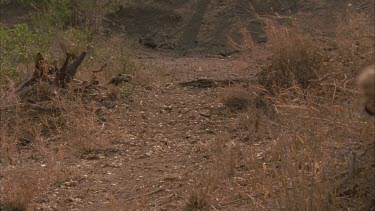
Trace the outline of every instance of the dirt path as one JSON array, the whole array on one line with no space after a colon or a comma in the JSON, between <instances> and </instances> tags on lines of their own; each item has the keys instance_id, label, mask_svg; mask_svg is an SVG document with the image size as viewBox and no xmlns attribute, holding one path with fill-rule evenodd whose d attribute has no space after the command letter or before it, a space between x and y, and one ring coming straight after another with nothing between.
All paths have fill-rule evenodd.
<instances>
[{"instance_id":1,"label":"dirt path","mask_svg":"<svg viewBox=\"0 0 375 211\"><path fill-rule=\"evenodd\" d=\"M247 72L243 69L248 65L240 60L232 60L217 58L176 58L156 57L152 59L148 58L136 60L143 73L148 72L150 80L146 86L136 86L132 96L132 102L124 108L118 108L121 112L117 111L112 114L121 113L117 118L121 123L124 133L129 134L129 141L116 143L115 151L88 157L74 167L76 172L80 172L81 176L48 192L44 201L39 203L38 207L53 208L60 210L104 209L125 210L181 210L185 208L190 195L196 185L209 178L208 174L212 173L212 155L210 149L212 142L216 142L229 130L235 125L236 121L221 103L220 97L225 88L205 89L180 87L177 82L188 81L197 78L211 78L215 79L247 77ZM235 200L236 196L228 195L216 202L215 206L220 207L219 202Z\"/></svg>"},{"instance_id":2,"label":"dirt path","mask_svg":"<svg viewBox=\"0 0 375 211\"><path fill-rule=\"evenodd\" d=\"M137 39L141 36L157 33L169 42L177 44L176 49L169 49L166 54L161 48L154 51L142 49L135 60L139 74L129 100L111 112L110 118L120 123L122 132L128 135L128 140L119 140L110 148L114 150L86 156L73 167L73 172L78 172L72 180L54 186L35 203L35 207L45 210L194 210L188 206L194 196L205 193L195 193L196 190L212 189L212 196L201 197L210 200L210 210L271 210L264 207L260 208L254 207L254 201L259 193L253 192L247 170L242 170L247 165L238 164L234 175L224 177L222 173L233 167L232 159L220 160L228 152L217 150L217 144L235 144L242 148L252 148L248 151L266 150L265 140L255 142L245 141L241 131L237 131L240 114L231 112L222 104L222 97L231 89L227 87L207 88L181 87L179 83L201 78L220 79L250 79L260 68L257 60L268 56L267 50L251 57L226 58L217 55L231 48L227 41L229 34L241 41L240 34L232 34L231 29L247 28L256 42L261 43L266 41L262 28L262 24L252 12L256 10L264 15L268 13L254 3L254 7L244 0L228 1L224 5L223 1L200 1L192 6L187 0L178 1L160 1L156 6L132 7L122 9L111 17L114 24L112 30L126 29L127 36ZM325 24L326 18L319 18L318 13L326 14L324 6L305 4L302 8L301 16L312 18L317 17L317 21L306 20L306 28L315 29L314 24L322 28ZM176 52L182 48L186 50L193 49L189 57L182 57ZM225 157L245 156L240 153ZM336 8L331 1L329 1L330 8ZM198 200L196 206L203 202Z\"/></svg>"},{"instance_id":3,"label":"dirt path","mask_svg":"<svg viewBox=\"0 0 375 211\"><path fill-rule=\"evenodd\" d=\"M234 5L218 6L218 10L209 10L207 1L201 1L201 4L191 18L191 25L187 24L185 31L177 29L178 32L182 32L182 39L178 42L187 48L203 49L203 54L187 57L180 57L172 51L167 52L142 50L136 53L138 57L135 61L140 73L129 102L114 111L112 117L118 120L124 133L129 134L129 140L121 141L114 146L114 151L88 157L75 167L74 171L81 175L73 180L54 188L47 193L44 200L39 202L37 206L49 209L68 210L194 210L187 206L191 197L201 193L193 193L197 190L213 187L214 197L203 197L210 201L210 208L218 210L236 209L241 210L260 210L254 206L257 194L247 184L251 184L247 171L242 171L243 165L239 165L235 175L218 179L231 164L228 158L223 164L217 163L224 152L213 152L218 143L231 143L260 152L267 148L263 140L252 144L242 140L241 131L237 131L239 118L239 114L229 112L222 103L221 99L229 88L198 88L180 87L178 83L201 78L222 79L251 78L260 68L257 62L259 58L263 59L269 54L265 50L249 59L239 58L226 58L211 54L212 50L217 53L223 49L223 42L230 31L228 27L240 22L242 18L249 19L249 5L244 1L234 1ZM168 20L163 30L168 34L172 33L171 29L180 23L179 14L183 13L183 1L173 13L167 13L165 9L153 10L147 7L127 9L115 18L125 25L131 35L137 36L143 33L153 33L153 26L158 24L152 15L159 15L162 21ZM261 23L257 21L248 22L253 37L260 42L264 42ZM168 17L164 14L171 14L174 18ZM178 35L171 39L178 41ZM140 27L131 27L133 23ZM144 11L154 11L149 13Z\"/></svg>"}]
</instances>

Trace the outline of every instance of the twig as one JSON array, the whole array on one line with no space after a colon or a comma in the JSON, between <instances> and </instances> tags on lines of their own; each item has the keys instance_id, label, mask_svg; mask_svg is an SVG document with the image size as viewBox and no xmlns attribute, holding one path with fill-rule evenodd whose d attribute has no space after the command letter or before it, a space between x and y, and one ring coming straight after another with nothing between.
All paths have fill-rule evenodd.
<instances>
[{"instance_id":1,"label":"twig","mask_svg":"<svg viewBox=\"0 0 375 211\"><path fill-rule=\"evenodd\" d=\"M25 103L24 105L29 107L35 110L43 111L47 111L49 112L54 111L58 111L62 109L54 106L44 106L37 104L29 103Z\"/></svg>"},{"instance_id":2,"label":"twig","mask_svg":"<svg viewBox=\"0 0 375 211\"><path fill-rule=\"evenodd\" d=\"M37 82L37 78L39 77L36 76L34 76L28 79L20 85L15 89L15 93L19 93L22 89L23 91L23 88L27 86L31 86L35 83ZM22 95L22 94L23 93L19 94Z\"/></svg>"},{"instance_id":3,"label":"twig","mask_svg":"<svg viewBox=\"0 0 375 211\"><path fill-rule=\"evenodd\" d=\"M339 73L329 73L327 74L322 77L318 79L314 79L310 81L314 82L319 82L324 80L331 76L337 75Z\"/></svg>"},{"instance_id":4,"label":"twig","mask_svg":"<svg viewBox=\"0 0 375 211\"><path fill-rule=\"evenodd\" d=\"M315 117L309 116L305 116L297 115L294 117L309 119L317 120L326 122L336 125L342 125L340 126L351 128L352 125L347 124L338 122L334 120L327 119Z\"/></svg>"},{"instance_id":5,"label":"twig","mask_svg":"<svg viewBox=\"0 0 375 211\"><path fill-rule=\"evenodd\" d=\"M99 70L93 71L91 72L96 73L102 72L107 65L107 63L105 63L105 64L101 66Z\"/></svg>"},{"instance_id":6,"label":"twig","mask_svg":"<svg viewBox=\"0 0 375 211\"><path fill-rule=\"evenodd\" d=\"M375 141L370 144L368 144L362 152L358 153L357 157L360 158L367 153L367 151L371 149L371 148L375 146Z\"/></svg>"},{"instance_id":7,"label":"twig","mask_svg":"<svg viewBox=\"0 0 375 211\"><path fill-rule=\"evenodd\" d=\"M158 189L154 191L149 192L145 194L143 194L129 198L124 201L126 202L131 201L135 199L140 198L147 196L152 195L159 192L163 191L165 189L159 188L161 189Z\"/></svg>"},{"instance_id":8,"label":"twig","mask_svg":"<svg viewBox=\"0 0 375 211\"><path fill-rule=\"evenodd\" d=\"M69 62L72 57L72 54L66 52L66 58L63 65L60 69L61 70L57 71L55 79L55 83L61 87L65 88L65 84L67 75L67 69Z\"/></svg>"},{"instance_id":9,"label":"twig","mask_svg":"<svg viewBox=\"0 0 375 211\"><path fill-rule=\"evenodd\" d=\"M17 94L20 96L22 96L26 94L28 92L34 87L32 86L26 86L20 90Z\"/></svg>"},{"instance_id":10,"label":"twig","mask_svg":"<svg viewBox=\"0 0 375 211\"><path fill-rule=\"evenodd\" d=\"M251 198L241 198L243 199L238 199L234 200L221 203L218 204L221 206L225 206L239 202L247 200L251 200Z\"/></svg>"},{"instance_id":11,"label":"twig","mask_svg":"<svg viewBox=\"0 0 375 211\"><path fill-rule=\"evenodd\" d=\"M86 81L82 81L77 79L73 79L72 81L77 83L80 84L84 83Z\"/></svg>"},{"instance_id":12,"label":"twig","mask_svg":"<svg viewBox=\"0 0 375 211\"><path fill-rule=\"evenodd\" d=\"M20 104L11 104L9 105L0 106L0 109L1 111L6 110L13 108L14 108L18 105Z\"/></svg>"},{"instance_id":13,"label":"twig","mask_svg":"<svg viewBox=\"0 0 375 211\"><path fill-rule=\"evenodd\" d=\"M66 80L68 80L65 82L69 83L71 79L73 79L77 71L78 67L82 62L86 55L86 52L82 52L80 56L76 59L75 60L72 64L68 65L67 70L67 76Z\"/></svg>"},{"instance_id":14,"label":"twig","mask_svg":"<svg viewBox=\"0 0 375 211\"><path fill-rule=\"evenodd\" d=\"M289 10L293 8L294 9L296 9L298 5L302 0L297 0L299 1L296 0L288 6L281 9L281 11Z\"/></svg>"},{"instance_id":15,"label":"twig","mask_svg":"<svg viewBox=\"0 0 375 211\"><path fill-rule=\"evenodd\" d=\"M334 80L334 90L332 98L332 101L331 102L333 103L336 96L337 88L336 82Z\"/></svg>"},{"instance_id":16,"label":"twig","mask_svg":"<svg viewBox=\"0 0 375 211\"><path fill-rule=\"evenodd\" d=\"M201 79L197 79L190 81L186 82L182 82L178 84L179 86L183 87L187 87L206 88L213 88L221 86L228 86L235 83L240 83L249 82L249 80L245 78L241 78L226 80L217 80L213 79L199 78Z\"/></svg>"},{"instance_id":17,"label":"twig","mask_svg":"<svg viewBox=\"0 0 375 211\"><path fill-rule=\"evenodd\" d=\"M357 157L355 153L352 152L349 156L349 166L348 164L349 171L348 175L345 176L343 180L340 181L336 188L337 189L341 188L341 187L349 181L358 171L357 161Z\"/></svg>"},{"instance_id":18,"label":"twig","mask_svg":"<svg viewBox=\"0 0 375 211\"><path fill-rule=\"evenodd\" d=\"M357 162L359 158L366 154L371 148L375 146L375 142L373 142L365 146L365 149L361 152L357 154L353 152L351 152L349 156L348 173L338 184L335 189L339 189L340 188L356 175L359 171Z\"/></svg>"},{"instance_id":19,"label":"twig","mask_svg":"<svg viewBox=\"0 0 375 211\"><path fill-rule=\"evenodd\" d=\"M53 141L58 139L62 137L60 135L56 135L52 137L46 139L47 142Z\"/></svg>"},{"instance_id":20,"label":"twig","mask_svg":"<svg viewBox=\"0 0 375 211\"><path fill-rule=\"evenodd\" d=\"M363 9L367 7L367 4L371 2L371 0L370 0L368 1L367 1L363 3L358 6L357 5L357 9Z\"/></svg>"},{"instance_id":21,"label":"twig","mask_svg":"<svg viewBox=\"0 0 375 211\"><path fill-rule=\"evenodd\" d=\"M309 110L311 109L316 111L319 112L319 110L313 107L300 106L294 105L275 105L275 107L284 108L299 109L305 109Z\"/></svg>"},{"instance_id":22,"label":"twig","mask_svg":"<svg viewBox=\"0 0 375 211\"><path fill-rule=\"evenodd\" d=\"M340 90L349 92L353 94L359 94L359 92L351 89L345 88L341 86L336 85L338 84L333 84L323 83L320 85L325 86L323 85L328 86L334 86L338 89L340 89Z\"/></svg>"}]
</instances>

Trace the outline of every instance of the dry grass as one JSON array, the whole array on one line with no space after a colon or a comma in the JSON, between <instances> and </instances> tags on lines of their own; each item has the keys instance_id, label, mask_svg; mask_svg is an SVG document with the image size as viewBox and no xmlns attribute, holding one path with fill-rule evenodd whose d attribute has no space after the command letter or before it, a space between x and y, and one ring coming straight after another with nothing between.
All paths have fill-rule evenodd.
<instances>
[{"instance_id":1,"label":"dry grass","mask_svg":"<svg viewBox=\"0 0 375 211\"><path fill-rule=\"evenodd\" d=\"M270 66L277 78L285 79L289 78L291 84L270 79L264 83L265 87L270 83L279 90L276 96L272 99L279 115L280 122L269 129L273 141L270 156L278 159L265 162L266 168L262 171L265 177L270 177L270 186L263 187L272 194L272 198L279 209L288 210L334 210L348 208L358 210L370 209L372 205L375 194L373 189L374 179L374 171L372 166L375 161L372 155L374 151L373 140L374 133L373 120L362 117L358 105L359 100L355 94L356 87L354 83L349 83L355 80L355 75L346 74L346 80L336 76L351 71L341 64L343 58L355 61L355 65L350 67L360 70L359 64L371 58L373 54L361 47L350 45L340 45L341 52L351 52L341 54L333 60L334 65L339 66L339 70L329 67L330 72L323 74L328 66L322 64L328 56L316 55L316 51L322 52L318 46L322 46L318 41L314 41L297 33L284 33L286 29L282 28L278 33L279 37L274 37L271 43L274 50ZM364 35L367 33L366 22L358 21L353 21L346 27L351 28L355 25L357 30L366 30L352 32ZM337 38L336 43L346 43L350 38L364 46L372 46L373 40L361 41L354 37L346 37L341 39ZM316 86L311 86L311 80L316 80ZM337 33L342 36L342 27ZM308 91L302 90L309 87ZM359 53L364 51L368 54Z\"/></svg>"},{"instance_id":2,"label":"dry grass","mask_svg":"<svg viewBox=\"0 0 375 211\"><path fill-rule=\"evenodd\" d=\"M1 101L0 108L0 139L0 169L0 210L29 210L37 198L42 196L50 187L67 180L76 174L71 166L82 158L91 157L112 152L115 144L124 143L127 138L117 119L111 113L116 111L107 109L105 103L110 103L114 104L124 99L124 86L110 87L108 99L99 101L95 97L72 91L62 96L48 96L41 91L34 93L33 99L39 102L40 107L33 107L22 101L13 92L14 82L10 80L8 84L2 86L0 90ZM124 67L124 62L129 61L119 49L118 55L107 60L109 68L97 76L101 83L105 83L111 76L120 72L129 71L129 66ZM96 70L104 63L84 64L78 79L90 81L92 70ZM105 48L97 48L98 55L104 57L113 52L108 53ZM116 112L121 112L119 108Z\"/></svg>"},{"instance_id":3,"label":"dry grass","mask_svg":"<svg viewBox=\"0 0 375 211\"><path fill-rule=\"evenodd\" d=\"M0 210L30 210L37 199L53 186L68 179L77 174L71 167L81 159L90 156L95 156L99 153L106 153L114 150L113 145L125 141L127 137L111 113L102 103L111 103L115 100L120 101L124 99L124 95L129 96L126 86L110 87L109 95L105 102L99 101L93 97L86 97L77 92L72 91L64 96L49 96L40 88L33 93L32 99L39 102L40 107L29 106L14 94L14 89L16 82L9 79L7 83L1 84L0 93L0 193ZM86 49L85 44L80 45L82 40L76 38L74 34L67 30L65 38L72 42L70 47L64 40L56 39L50 50L51 55L59 56L64 54L65 50L73 51L89 50L89 56L79 69L78 79L89 82L92 78L93 71L98 71L105 63L107 67L95 75L96 79L105 84L111 77L120 73L130 74L134 72L134 66L130 61L129 54L125 47L124 41L115 37L104 41L99 38L92 39L91 49ZM94 23L92 33L99 33ZM96 18L98 14L92 14Z\"/></svg>"},{"instance_id":4,"label":"dry grass","mask_svg":"<svg viewBox=\"0 0 375 211\"><path fill-rule=\"evenodd\" d=\"M234 126L240 142L228 141L222 145L224 149L232 142L240 149L236 156L220 151L222 161L216 163L217 168L230 170L234 176L242 176L252 188L251 192L259 193L257 199L250 200L253 207L268 211L270 203L272 209L287 210L370 210L374 208L375 192L373 188L375 183L374 156L375 147L373 137L375 136L374 119L362 113L355 80L363 64L373 61L373 39L368 39L373 28L368 27L367 16L359 13L347 18L345 24L338 24L337 34L329 45L338 46L338 51L331 53L322 50L327 46L294 28L281 26L268 22L268 34L272 55L264 69L258 76L259 82L265 88L259 97L265 102L271 102L266 110L257 105L255 100L249 100L253 91L244 89L236 90L230 89L224 94L223 101L229 108L238 108L237 104L242 105L242 111L239 115L238 124ZM269 111L275 111L275 115L270 118ZM245 166L245 170L240 170L241 163Z\"/></svg>"},{"instance_id":5,"label":"dry grass","mask_svg":"<svg viewBox=\"0 0 375 211\"><path fill-rule=\"evenodd\" d=\"M208 141L206 161L195 180L196 184L187 192L185 210L207 210L214 209L230 210L237 204L246 204L257 210L372 210L375 202L374 181L375 147L373 138L375 134L374 119L363 115L354 82L361 65L373 61L373 39L368 39L369 33L365 15L358 14L347 18L349 24L340 23L335 38L328 44L338 48L334 53L323 51L326 46L295 28L280 26L274 23L268 23L268 34L272 56L258 79L263 88L230 87L225 91L221 100L233 112L229 112L232 118L229 124L223 126L223 134L218 134L218 139ZM0 210L31 210L33 201L44 194L47 189L75 174L69 168L81 158L113 150L113 144L127 139L111 113L95 100L83 99L74 93L68 94L66 98L47 98L46 105L52 106L52 110L42 111L20 105L20 101L12 92L13 85L9 82L9 86L0 88L1 103L0 134ZM100 81L105 82L113 75L120 72L134 74L136 84L143 86L158 83L168 75L157 72L131 72L132 66L120 45L121 40L114 39L97 48L96 57L83 65L84 69L79 75L80 79L90 80L92 71L107 63L107 68L97 76ZM110 100L119 100L131 94L131 87L111 87ZM113 45L118 47L109 49L103 45ZM113 202L114 210L121 206ZM143 206L148 206L145 198Z\"/></svg>"},{"instance_id":6,"label":"dry grass","mask_svg":"<svg viewBox=\"0 0 375 211\"><path fill-rule=\"evenodd\" d=\"M313 39L295 29L288 27L276 25L269 21L268 22L268 26L267 33L271 47L272 55L269 62L259 76L259 83L265 87L270 93L275 94L279 91L278 88L287 89L296 86L306 89L314 86L313 80L318 79L318 72L327 56L322 53L322 49L311 40Z\"/></svg>"},{"instance_id":7,"label":"dry grass","mask_svg":"<svg viewBox=\"0 0 375 211\"><path fill-rule=\"evenodd\" d=\"M334 210L346 207L359 208L372 205L366 200L374 197L374 193L369 186L374 183L372 175L374 159L371 155L375 149L370 144L374 141L370 138L374 135L373 125L363 120L353 112L344 107L327 103L319 106L305 105L300 108L291 105L279 107L280 123L276 126L272 126L269 130L274 141L270 155L280 159L268 163L270 169L263 173L274 175L272 184L276 186L279 192L274 194L278 207L288 210L299 210L303 209L316 210ZM349 165L351 153L362 154L353 160L359 164L358 168ZM347 181L344 179L352 171L359 171ZM362 192L357 195L357 191Z\"/></svg>"},{"instance_id":8,"label":"dry grass","mask_svg":"<svg viewBox=\"0 0 375 211\"><path fill-rule=\"evenodd\" d=\"M1 95L6 97L2 98L1 113L1 126L0 165L2 169L1 175L0 204L3 210L10 206L22 210L29 209L29 205L38 197L42 195L51 185L68 179L70 174L66 174L70 165L83 157L112 150L113 143L122 142L126 138L117 124L106 115L106 111L98 104L94 102L90 103L84 103L76 98L72 99L66 98L48 101L56 110L41 111L25 106L18 106L16 97L9 91L5 91Z\"/></svg>"},{"instance_id":9,"label":"dry grass","mask_svg":"<svg viewBox=\"0 0 375 211\"><path fill-rule=\"evenodd\" d=\"M370 64L374 62L374 27L368 27L373 25L374 21L368 14L362 13L357 13L352 11L345 14L339 17L338 24L336 31L335 43L337 46L339 53L339 57L344 65L345 64L346 68L350 68L357 69L365 64Z\"/></svg>"},{"instance_id":10,"label":"dry grass","mask_svg":"<svg viewBox=\"0 0 375 211\"><path fill-rule=\"evenodd\" d=\"M226 106L232 111L239 111L244 110L250 106L251 104L251 97L243 88L235 87L237 88L232 88L227 90L227 92L223 98L222 100L225 106Z\"/></svg>"},{"instance_id":11,"label":"dry grass","mask_svg":"<svg viewBox=\"0 0 375 211\"><path fill-rule=\"evenodd\" d=\"M208 198L209 200L208 192L208 188L204 187L197 187L192 190L191 190L185 209L184 207L184 211L188 211L205 210L209 210L209 203Z\"/></svg>"},{"instance_id":12,"label":"dry grass","mask_svg":"<svg viewBox=\"0 0 375 211\"><path fill-rule=\"evenodd\" d=\"M21 165L23 164L14 165L10 166L4 170L3 177L4 177L1 182L1 191L2 195L0 203L0 208L3 210L30 210L30 205L36 197L38 197L44 192L57 182L65 181L69 178L70 174L64 167L59 166L57 162L50 160L49 163L39 166Z\"/></svg>"},{"instance_id":13,"label":"dry grass","mask_svg":"<svg viewBox=\"0 0 375 211\"><path fill-rule=\"evenodd\" d=\"M360 115L361 110L358 103L349 106L331 103L330 98L326 99L326 103L320 104L305 99L304 95L297 96L294 92L284 92L283 95L270 98L273 102L277 112L274 119L265 115L264 111L254 106L242 113L238 119L238 124L234 126L238 135L236 139L228 139L217 148L218 144L214 144L218 156L214 160L214 169L221 169L222 178L218 183L225 183L223 178L243 178L245 187L251 187L248 193L257 194L256 199L248 202L254 207L267 211L271 203L271 209L290 210L340 210L348 208L356 210L370 210L375 194L373 189L374 179L374 147L373 138L375 133L372 119L368 119ZM349 99L354 102L357 98L353 96ZM309 99L315 99L309 95Z\"/></svg>"}]
</instances>

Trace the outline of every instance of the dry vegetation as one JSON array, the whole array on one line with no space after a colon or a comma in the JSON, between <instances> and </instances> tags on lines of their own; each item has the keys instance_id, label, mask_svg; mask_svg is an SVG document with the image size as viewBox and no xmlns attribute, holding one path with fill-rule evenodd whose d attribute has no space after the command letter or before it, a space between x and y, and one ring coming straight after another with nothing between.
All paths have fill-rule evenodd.
<instances>
[{"instance_id":1,"label":"dry vegetation","mask_svg":"<svg viewBox=\"0 0 375 211\"><path fill-rule=\"evenodd\" d=\"M238 128L243 131L246 142L254 143L258 140L269 140L264 149L258 149L256 145L240 144L236 146L224 145L222 150L237 150L241 154L219 153L222 157L217 167L228 169L231 173L235 165L234 175L244 177L253 191L264 194L256 200L251 196L244 196L260 209L265 209L271 200L273 207L282 210L368 210L373 209L375 196L374 187L374 149L374 120L361 112L356 84L356 78L363 65L374 61L374 47L373 30L368 25L368 17L363 14L354 14L346 16L338 26L336 38L329 43L324 43L311 37L292 26L284 27L267 20L267 32L272 55L258 76L259 82L264 88L250 87L246 89L230 88L223 99L224 104L234 110L242 110L248 106L248 111L243 113L238 121ZM223 160L230 161L235 157L235 161L226 164ZM329 48L336 48L336 51L328 51ZM241 165L248 169L242 172ZM264 102L272 102L271 106Z\"/></svg>"},{"instance_id":2,"label":"dry vegetation","mask_svg":"<svg viewBox=\"0 0 375 211\"><path fill-rule=\"evenodd\" d=\"M236 85L220 89L217 97L227 108L222 118L233 117L234 121L213 140L209 140L198 147L197 151L205 151L207 155L203 170L195 174L194 183L187 191L184 210L214 210L218 207L230 208L232 204L247 203L257 210L374 210L375 198L375 168L374 119L363 114L356 84L356 78L362 66L374 62L374 30L369 27L368 18L365 14L351 13L344 16L339 22L334 39L324 42L309 35L293 25L287 26L265 19L269 50L272 55L264 64L261 71L257 76L257 84ZM72 168L81 158L93 158L116 151L116 146L126 144L129 140L117 117L125 115L115 106L120 105L133 94L133 86L141 86L151 90L150 84L159 84L174 77L159 70L157 75L142 69L135 70L134 64L130 62L126 47L118 37L108 41L94 40L94 56L82 65L78 78L83 81L91 81L93 72L106 63L106 71L95 76L101 82L108 81L112 75L119 73L134 74L134 83L110 87L105 100L72 91L63 96L43 96L43 92L38 92L43 98L43 103L54 106L46 110L26 105L14 92L15 82L11 79L0 87L0 139L0 210L30 210L35 202L52 187L68 183L73 178L82 177L81 172L75 172ZM255 45L248 36L251 48L264 47Z\"/></svg>"},{"instance_id":3,"label":"dry vegetation","mask_svg":"<svg viewBox=\"0 0 375 211\"><path fill-rule=\"evenodd\" d=\"M87 93L73 92L63 95L51 96L49 91L41 91L34 93L34 97L38 96L38 104L22 102L12 89L13 82L7 86L3 86L1 93L1 143L0 147L1 173L1 204L4 210L25 210L34 199L47 190L50 186L65 182L77 176L75 172L70 172L69 167L80 158L89 157L94 157L102 153L106 154L116 150L115 145L125 143L127 138L122 129L109 113L115 112L110 109L118 106L117 98L124 93L123 86L109 86L107 96L99 96L95 93Z\"/></svg>"},{"instance_id":4,"label":"dry vegetation","mask_svg":"<svg viewBox=\"0 0 375 211\"><path fill-rule=\"evenodd\" d=\"M21 96L16 93L14 88L21 84L8 77L5 83L1 84L0 95L1 102L0 107L1 140L0 145L0 210L29 210L34 200L43 195L51 187L69 183L70 179L82 177L81 173L71 169L79 159L95 159L103 154L110 154L116 150L116 145L127 143L128 137L113 114L122 115L115 108L122 105L124 97L128 98L132 93L132 84L106 85L113 75L122 74L133 74L134 66L130 60L126 46L116 37L110 40L113 47L109 47L107 42L97 39L93 40L91 56L84 61L77 74L76 82L72 83L66 90L62 90L56 93L50 89L54 88L46 81L38 81L26 96ZM70 33L66 31L67 36L62 37L58 31L56 43L51 44L52 54L57 52L61 56L65 51L72 52L78 52L86 47L79 44L82 40L78 38L69 40ZM60 58L56 56L53 60L56 65L62 65L62 60L58 62ZM98 83L99 87L90 90L90 84ZM19 66L17 71L23 72L24 66ZM55 45L64 45L56 49ZM48 65L52 66L51 61Z\"/></svg>"}]
</instances>

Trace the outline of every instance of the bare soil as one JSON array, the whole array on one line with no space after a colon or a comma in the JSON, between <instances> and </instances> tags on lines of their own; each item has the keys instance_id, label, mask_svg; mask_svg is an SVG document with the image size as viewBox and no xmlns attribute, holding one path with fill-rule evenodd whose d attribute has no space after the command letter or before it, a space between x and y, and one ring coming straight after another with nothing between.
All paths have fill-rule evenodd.
<instances>
[{"instance_id":1,"label":"bare soil","mask_svg":"<svg viewBox=\"0 0 375 211\"><path fill-rule=\"evenodd\" d=\"M135 6L122 9L108 16L110 28L118 32L124 32L130 37L136 40L144 36L152 38L156 44L168 43L169 45L160 46L159 50L167 48L169 52L173 50L185 55L189 53L216 54L232 51L233 47L228 44L227 37L232 35L237 42L242 39L240 34L238 34L238 29L244 27L250 30L256 42L265 42L266 39L262 31L262 22L254 15L251 5L248 1L216 1L212 2L205 0L198 3L194 3L187 1L150 1L146 3L140 1Z\"/></svg>"},{"instance_id":2,"label":"bare soil","mask_svg":"<svg viewBox=\"0 0 375 211\"><path fill-rule=\"evenodd\" d=\"M249 185L248 169L241 163L235 165L235 174L223 179L220 167L217 163L221 154L213 153L216 142L236 145L241 149L251 148L260 153L269 150L269 141L266 137L260 140L249 139L238 125L241 113L230 110L224 106L222 98L226 93L228 87L219 86L214 88L196 87L182 87L178 83L204 78L222 80L245 79L249 82L241 82L237 86L247 87L255 80L254 76L260 69L261 61L269 55L267 48L267 38L263 31L264 24L257 16L274 16L276 11L281 16L291 15L295 17L300 24L308 33L315 34L317 39L332 36L335 16L344 13L349 2L358 7L362 2L345 0L339 1L299 1L298 6L279 5L272 11L259 5L254 1L251 7L250 1L241 0L195 1L180 0L172 1L141 1L130 7L125 6L116 12L107 16L106 24L109 35L122 34L125 39L135 41L134 50L134 61L138 70L146 76L135 81L131 96L109 112L110 120L119 122L122 132L128 135L128 140L120 140L114 144L111 151L106 151L83 156L81 160L68 168L74 172L79 172L69 181L55 185L34 202L35 209L46 210L195 210L187 205L192 193L198 187L215 185L214 197L208 197L210 201L207 210L273 210L275 206L272 201L265 207L254 207L255 202L262 193L253 192ZM228 40L228 36L240 44L244 40L238 30L244 27L250 31L254 41L263 44L265 48L256 54L248 54L251 50L237 52ZM157 47L153 49L137 43L141 37L150 37ZM17 18L9 20L9 16L2 14L1 23L23 21ZM234 156L245 156L240 149ZM287 21L286 17L279 21Z\"/></svg>"}]
</instances>

